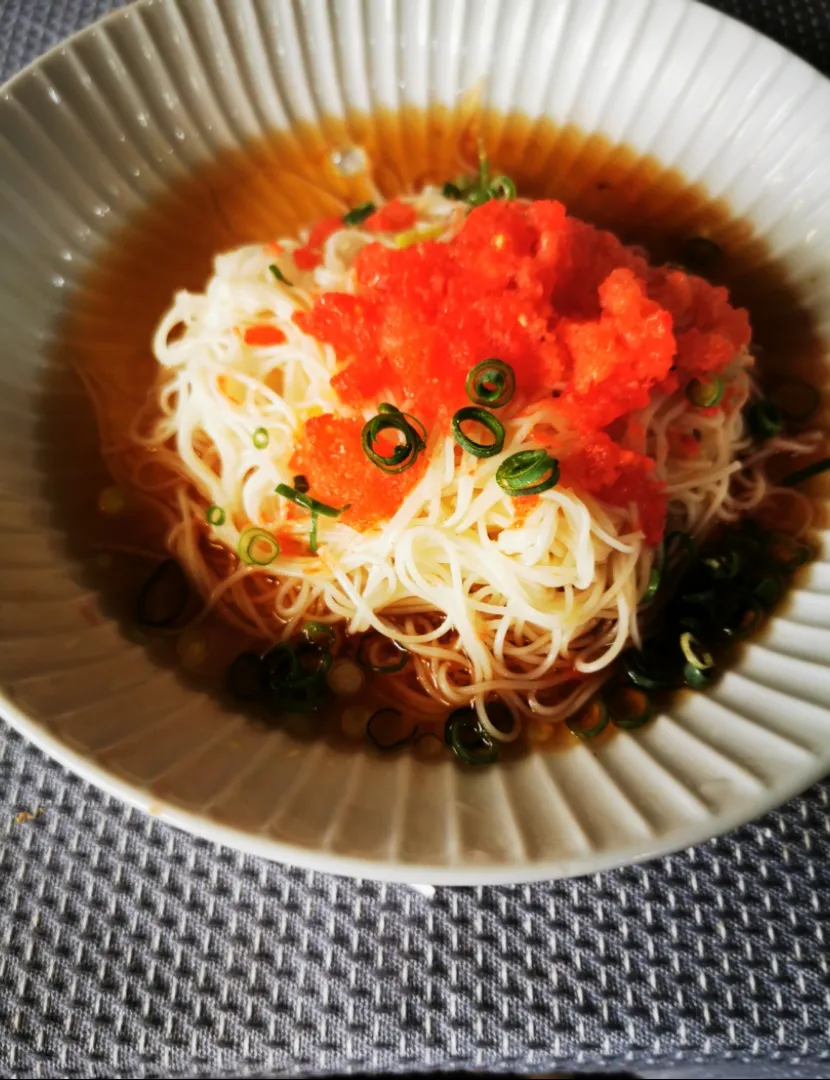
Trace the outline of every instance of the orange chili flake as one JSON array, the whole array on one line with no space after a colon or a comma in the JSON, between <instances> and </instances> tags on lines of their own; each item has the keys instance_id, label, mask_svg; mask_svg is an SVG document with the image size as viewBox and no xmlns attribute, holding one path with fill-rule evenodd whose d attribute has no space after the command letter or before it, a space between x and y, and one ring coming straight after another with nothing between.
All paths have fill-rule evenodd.
<instances>
[{"instance_id":1,"label":"orange chili flake","mask_svg":"<svg viewBox=\"0 0 830 1080\"><path fill-rule=\"evenodd\" d=\"M283 331L277 327L271 324L256 324L246 328L244 332L244 343L251 346L274 346L284 343L287 339Z\"/></svg>"}]
</instances>

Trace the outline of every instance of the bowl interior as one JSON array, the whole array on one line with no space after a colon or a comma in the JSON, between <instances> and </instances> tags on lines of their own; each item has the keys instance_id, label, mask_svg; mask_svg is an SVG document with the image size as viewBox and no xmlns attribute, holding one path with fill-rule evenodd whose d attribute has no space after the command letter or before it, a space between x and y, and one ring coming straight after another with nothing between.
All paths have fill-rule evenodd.
<instances>
[{"instance_id":1,"label":"bowl interior","mask_svg":"<svg viewBox=\"0 0 830 1080\"><path fill-rule=\"evenodd\" d=\"M298 3L148 0L111 17L15 79L0 102L0 495L5 527L0 535L0 678L9 719L85 775L175 823L273 857L375 876L467 882L526 879L592 869L693 843L761 812L819 776L830 763L830 543L823 533L820 562L800 582L785 611L710 695L686 699L645 731L603 745L535 755L477 775L403 756L386 759L302 741L287 731L260 729L151 657L109 606L99 587L101 567L79 551L78 534L106 480L93 411L72 368L78 358L66 320L82 294L100 322L98 362L146 366L149 342L130 332L130 303L114 314L93 271L109 241L195 167L224 153L243 155L268 132L304 133L296 168L276 177L260 167L258 183L282 183L283 201L267 199L289 221L324 211L330 194L307 186L320 173L302 162L369 138L362 116L387 117L370 138L398 141L397 158L410 172L385 178L387 187L428 175L489 109L488 148L540 175L553 168L564 193L590 143L573 132L600 133L617 184L679 229L689 208L666 195L640 161L649 154L729 206L755 229L730 238L759 275L769 260L782 265L818 339L830 330L830 88L816 73L769 42L708 9L676 0L488 0ZM146 264L123 270L123 295L163 297L174 277L172 243L214 249L194 203L184 208L180 232L148 247ZM553 126L562 134L552 158L540 151Z\"/></svg>"}]
</instances>

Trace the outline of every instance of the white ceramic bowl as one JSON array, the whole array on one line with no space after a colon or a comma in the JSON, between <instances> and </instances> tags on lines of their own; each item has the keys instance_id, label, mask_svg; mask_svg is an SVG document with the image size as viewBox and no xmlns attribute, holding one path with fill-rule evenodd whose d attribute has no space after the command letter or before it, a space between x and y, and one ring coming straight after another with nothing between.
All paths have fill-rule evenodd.
<instances>
[{"instance_id":1,"label":"white ceramic bowl","mask_svg":"<svg viewBox=\"0 0 830 1080\"><path fill-rule=\"evenodd\" d=\"M194 161L269 128L353 108L458 103L463 92L478 85L485 104L579 125L656 155L731 204L786 262L825 331L830 321L830 85L807 66L741 25L683 0L199 0L143 0L53 51L6 87L0 103L0 676L6 719L47 751L98 785L184 829L275 859L342 873L409 881L471 883L518 881L586 872L691 845L762 813L820 778L830 763L830 537L785 614L708 696L696 695L644 730L595 747L532 757L470 776L452 766L338 755L324 746L300 747L280 732L262 733L158 668L98 610L51 508L54 485L79 483L89 463L82 450L60 444L60 424L42 422L56 318L107 235ZM67 412L84 407L70 386L61 402Z\"/></svg>"}]
</instances>

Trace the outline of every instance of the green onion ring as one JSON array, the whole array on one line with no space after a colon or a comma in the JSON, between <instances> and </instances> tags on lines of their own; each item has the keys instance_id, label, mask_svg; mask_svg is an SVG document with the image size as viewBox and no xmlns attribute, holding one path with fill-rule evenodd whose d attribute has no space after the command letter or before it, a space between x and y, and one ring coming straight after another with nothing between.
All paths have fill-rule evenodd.
<instances>
[{"instance_id":1,"label":"green onion ring","mask_svg":"<svg viewBox=\"0 0 830 1080\"><path fill-rule=\"evenodd\" d=\"M465 387L468 396L474 404L494 409L502 407L511 400L515 392L515 374L512 367L499 359L491 358L476 364L467 375Z\"/></svg>"},{"instance_id":2,"label":"green onion ring","mask_svg":"<svg viewBox=\"0 0 830 1080\"><path fill-rule=\"evenodd\" d=\"M425 448L425 431L419 421L414 421L423 429L423 437L413 425L414 418L410 418L392 406L387 406L384 410L367 422L362 429L361 442L364 451L370 460L385 472L394 475L404 472L414 464L418 456ZM383 431L397 431L403 436L404 442L396 445L389 456L382 455L373 447L379 436Z\"/></svg>"},{"instance_id":3,"label":"green onion ring","mask_svg":"<svg viewBox=\"0 0 830 1080\"><path fill-rule=\"evenodd\" d=\"M709 670L715 666L714 658L701 644L699 640L690 631L685 631L680 636L680 646L687 663L700 670Z\"/></svg>"},{"instance_id":4,"label":"green onion ring","mask_svg":"<svg viewBox=\"0 0 830 1080\"><path fill-rule=\"evenodd\" d=\"M206 510L206 521L212 526L220 527L226 522L226 514L224 510L217 505L213 504Z\"/></svg>"},{"instance_id":5,"label":"green onion ring","mask_svg":"<svg viewBox=\"0 0 830 1080\"><path fill-rule=\"evenodd\" d=\"M547 451L541 449L521 451L508 457L499 467L496 474L496 480L503 490L514 497L536 495L555 487L558 482L560 473L558 460L549 455Z\"/></svg>"},{"instance_id":6,"label":"green onion ring","mask_svg":"<svg viewBox=\"0 0 830 1080\"><path fill-rule=\"evenodd\" d=\"M404 734L396 733L390 740L389 733L384 737L383 724L405 719L401 710L389 707L379 709L368 720L366 731L371 742L381 750L387 751L396 749L406 744L413 738L418 730L414 727Z\"/></svg>"},{"instance_id":7,"label":"green onion ring","mask_svg":"<svg viewBox=\"0 0 830 1080\"><path fill-rule=\"evenodd\" d=\"M369 631L361 639L356 652L356 660L360 665L376 674L393 674L402 670L408 662L410 655L408 651L397 642L377 631ZM366 642L381 641L388 643L401 653L400 659L386 665L376 665L371 663L365 655L366 650L370 647Z\"/></svg>"},{"instance_id":8,"label":"green onion ring","mask_svg":"<svg viewBox=\"0 0 830 1080\"><path fill-rule=\"evenodd\" d=\"M713 554L703 559L703 564L716 580L733 580L741 571L742 560L739 552L732 548L726 552Z\"/></svg>"},{"instance_id":9,"label":"green onion ring","mask_svg":"<svg viewBox=\"0 0 830 1080\"><path fill-rule=\"evenodd\" d=\"M512 200L516 198L516 188L514 183L509 176L503 174L493 178L488 189L490 196L495 199Z\"/></svg>"},{"instance_id":10,"label":"green onion ring","mask_svg":"<svg viewBox=\"0 0 830 1080\"><path fill-rule=\"evenodd\" d=\"M624 685L615 689L609 696L607 702L609 712L615 726L624 730L633 730L642 726L651 718L653 709L649 697L642 689L629 685Z\"/></svg>"},{"instance_id":11,"label":"green onion ring","mask_svg":"<svg viewBox=\"0 0 830 1080\"><path fill-rule=\"evenodd\" d=\"M684 666L683 675L685 684L691 689L696 690L702 690L707 688L713 683L716 676L716 672L715 668L702 669L692 664L688 663Z\"/></svg>"},{"instance_id":12,"label":"green onion ring","mask_svg":"<svg viewBox=\"0 0 830 1080\"><path fill-rule=\"evenodd\" d=\"M490 764L498 759L498 746L483 729L475 713L470 708L462 708L452 712L445 723L445 740L459 759L469 765L478 766Z\"/></svg>"},{"instance_id":13,"label":"green onion ring","mask_svg":"<svg viewBox=\"0 0 830 1080\"><path fill-rule=\"evenodd\" d=\"M258 427L253 434L253 445L258 449L265 449L269 445L270 439L268 432L264 427Z\"/></svg>"},{"instance_id":14,"label":"green onion ring","mask_svg":"<svg viewBox=\"0 0 830 1080\"><path fill-rule=\"evenodd\" d=\"M271 564L280 554L280 546L278 540L269 532L263 528L256 526L252 526L242 532L239 539L237 550L240 560L247 565L264 567ZM266 558L259 559L253 553L254 546L259 542L266 544L269 550Z\"/></svg>"},{"instance_id":15,"label":"green onion ring","mask_svg":"<svg viewBox=\"0 0 830 1080\"><path fill-rule=\"evenodd\" d=\"M690 381L686 388L687 399L698 408L709 408L717 406L723 399L725 390L724 381L718 374L705 379L695 378Z\"/></svg>"},{"instance_id":16,"label":"green onion ring","mask_svg":"<svg viewBox=\"0 0 830 1080\"><path fill-rule=\"evenodd\" d=\"M505 439L505 429L501 422L492 414L477 406L467 406L457 411L451 420L451 428L453 436L460 446L474 457L483 459L495 456L503 450ZM488 444L478 443L465 434L462 428L463 423L478 422L492 434L494 441Z\"/></svg>"},{"instance_id":17,"label":"green onion ring","mask_svg":"<svg viewBox=\"0 0 830 1080\"><path fill-rule=\"evenodd\" d=\"M750 409L748 415L749 426L752 433L757 440L762 442L779 434L783 428L783 417L779 409L769 401L763 400L755 403Z\"/></svg>"},{"instance_id":18,"label":"green onion ring","mask_svg":"<svg viewBox=\"0 0 830 1080\"><path fill-rule=\"evenodd\" d=\"M608 709L602 697L596 697L591 700L576 713L566 718L566 725L573 734L583 739L591 739L596 737L607 727L609 720Z\"/></svg>"}]
</instances>

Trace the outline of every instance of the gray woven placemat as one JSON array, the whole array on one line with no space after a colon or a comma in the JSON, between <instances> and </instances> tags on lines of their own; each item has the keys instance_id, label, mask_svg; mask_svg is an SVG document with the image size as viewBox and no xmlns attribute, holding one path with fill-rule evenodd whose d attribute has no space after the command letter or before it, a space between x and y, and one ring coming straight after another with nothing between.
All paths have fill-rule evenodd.
<instances>
[{"instance_id":1,"label":"gray woven placemat","mask_svg":"<svg viewBox=\"0 0 830 1080\"><path fill-rule=\"evenodd\" d=\"M827 942L830 887L830 785L822 786L757 824L675 858L574 882L514 888L439 891L431 901L405 888L347 881L283 868L190 839L122 806L79 781L0 726L0 1077L237 1077L464 1069L539 1073L551 1069L616 1069L651 1077L830 1077L830 1003ZM117 0L0 0L0 80L65 36L118 5ZM716 0L715 7L739 15L830 71L830 0Z\"/></svg>"}]
</instances>

